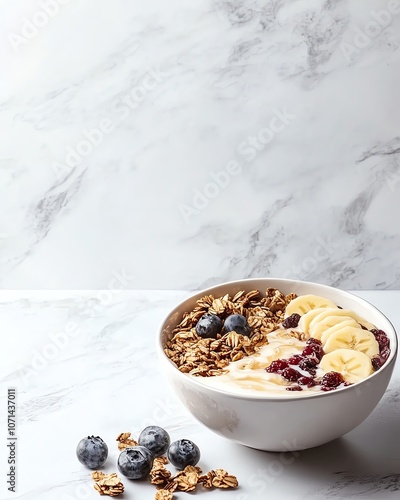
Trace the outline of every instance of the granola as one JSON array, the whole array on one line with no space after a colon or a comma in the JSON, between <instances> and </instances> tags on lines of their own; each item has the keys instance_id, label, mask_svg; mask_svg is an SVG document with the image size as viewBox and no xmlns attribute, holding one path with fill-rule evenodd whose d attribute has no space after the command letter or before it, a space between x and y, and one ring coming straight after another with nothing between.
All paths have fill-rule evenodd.
<instances>
[{"instance_id":1,"label":"granola","mask_svg":"<svg viewBox=\"0 0 400 500\"><path fill-rule=\"evenodd\" d=\"M154 459L153 466L150 472L150 479L151 483L162 488L167 485L172 475L170 471L163 466L168 463L168 459L165 457L158 457Z\"/></svg>"},{"instance_id":2,"label":"granola","mask_svg":"<svg viewBox=\"0 0 400 500\"><path fill-rule=\"evenodd\" d=\"M230 362L237 361L256 352L264 345L268 343L268 334L276 329L283 320L286 306L296 295L292 293L287 295L274 288L268 288L264 296L257 289L249 292L239 291L232 297L228 294L218 298L208 295L199 299L195 308L190 312L184 313L182 320L178 326L172 331L173 336L166 344L165 353L177 366L181 372L197 376L208 377L224 374ZM199 319L206 313L215 314L224 319L233 314L240 314L246 317L251 333L249 337L233 332L218 334L216 339L208 338L201 338L196 332L195 327Z\"/></svg>"},{"instance_id":3,"label":"granola","mask_svg":"<svg viewBox=\"0 0 400 500\"><path fill-rule=\"evenodd\" d=\"M207 473L199 478L199 483L202 483L205 488L210 489L214 487L217 488L227 489L228 488L238 488L238 482L236 477L228 474L225 470L221 469L215 469L217 470L212 470Z\"/></svg>"},{"instance_id":4,"label":"granola","mask_svg":"<svg viewBox=\"0 0 400 500\"><path fill-rule=\"evenodd\" d=\"M124 486L120 480L116 473L106 474L100 471L95 471L92 473L92 477L95 482L94 488L98 491L100 495L117 496L124 492Z\"/></svg>"},{"instance_id":5,"label":"granola","mask_svg":"<svg viewBox=\"0 0 400 500\"><path fill-rule=\"evenodd\" d=\"M158 490L155 495L155 500L172 500L173 498L173 493L169 492L171 491L162 490Z\"/></svg>"},{"instance_id":6,"label":"granola","mask_svg":"<svg viewBox=\"0 0 400 500\"><path fill-rule=\"evenodd\" d=\"M129 447L131 447L138 446L138 442L130 437L131 433L127 432L125 433L120 433L116 440L118 443L118 449L121 451Z\"/></svg>"}]
</instances>

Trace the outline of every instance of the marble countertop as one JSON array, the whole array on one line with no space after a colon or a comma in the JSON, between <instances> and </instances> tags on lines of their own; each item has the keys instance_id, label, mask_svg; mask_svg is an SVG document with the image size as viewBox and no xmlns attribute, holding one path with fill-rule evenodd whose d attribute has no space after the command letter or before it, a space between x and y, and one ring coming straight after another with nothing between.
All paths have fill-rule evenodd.
<instances>
[{"instance_id":1,"label":"marble countertop","mask_svg":"<svg viewBox=\"0 0 400 500\"><path fill-rule=\"evenodd\" d=\"M2 338L0 357L0 432L3 449L0 454L0 469L5 471L6 429L5 415L7 387L17 387L17 401L18 473L16 494L6 491L4 473L1 478L0 495L1 499L42 500L74 500L95 499L99 497L92 487L89 471L79 464L75 456L75 446L81 438L89 434L100 435L109 444L110 455L104 470L115 471L115 463L118 453L114 438L121 432L131 432L135 437L144 426L155 423L165 427L173 439L188 438L196 442L202 450L202 469L223 468L238 476L240 487L237 491L215 491L201 494L201 498L248 500L271 498L289 499L362 498L373 499L398 498L400 486L400 366L396 367L390 386L380 404L366 421L346 436L318 448L299 452L291 460L278 454L256 451L230 442L212 433L192 418L174 396L159 370L155 349L155 331L168 311L189 294L184 291L126 291L115 293L105 290L92 292L34 291L0 291L0 311ZM400 326L400 291L365 291L356 293L373 303L387 315L399 330ZM123 499L154 499L154 487L149 484L125 481L126 490ZM177 493L177 499L185 499L186 493Z\"/></svg>"},{"instance_id":2,"label":"marble countertop","mask_svg":"<svg viewBox=\"0 0 400 500\"><path fill-rule=\"evenodd\" d=\"M2 137L0 161L0 289L106 289L115 272L127 272L130 289L196 289L234 279L272 275L321 282L349 289L400 289L399 245L400 179L399 97L400 71L400 5L398 0L326 1L306 0L120 0L112 2L56 0L2 1L0 58L3 70L0 83L0 126Z\"/></svg>"}]
</instances>

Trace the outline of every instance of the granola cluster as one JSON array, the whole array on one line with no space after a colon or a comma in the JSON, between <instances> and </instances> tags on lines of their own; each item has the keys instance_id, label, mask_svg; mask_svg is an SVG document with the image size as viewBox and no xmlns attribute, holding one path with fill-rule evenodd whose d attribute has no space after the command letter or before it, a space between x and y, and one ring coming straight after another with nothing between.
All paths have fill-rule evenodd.
<instances>
[{"instance_id":1,"label":"granola cluster","mask_svg":"<svg viewBox=\"0 0 400 500\"><path fill-rule=\"evenodd\" d=\"M92 473L92 477L95 482L94 488L98 491L100 495L117 496L124 492L124 486L120 480L116 473L106 474L100 471L95 471Z\"/></svg>"},{"instance_id":2,"label":"granola cluster","mask_svg":"<svg viewBox=\"0 0 400 500\"><path fill-rule=\"evenodd\" d=\"M132 433L122 433L115 439L118 443L118 449L121 451L129 447L138 446L138 442L130 437Z\"/></svg>"},{"instance_id":3,"label":"granola cluster","mask_svg":"<svg viewBox=\"0 0 400 500\"><path fill-rule=\"evenodd\" d=\"M195 307L192 311L184 313L182 320L172 333L173 337L166 343L165 350L166 355L175 363L180 371L198 376L208 377L223 374L230 361L236 361L253 354L262 346L268 343L267 335L276 329L283 320L286 306L296 295L292 293L287 295L274 288L268 288L264 295L258 290L247 292L239 291L232 297L228 294L218 298L211 295L205 296L198 300ZM195 327L200 318L206 313L218 315L222 320L233 314L239 314L246 317L251 333L249 337L233 332L218 334L216 339L199 337L196 332Z\"/></svg>"},{"instance_id":4,"label":"granola cluster","mask_svg":"<svg viewBox=\"0 0 400 500\"><path fill-rule=\"evenodd\" d=\"M150 480L152 484L156 485L159 490L156 494L156 500L173 499L172 494L176 491L190 492L195 491L197 485L200 484L207 489L216 488L225 489L238 487L238 482L236 477L228 474L225 470L221 469L212 470L203 475L200 467L194 466L188 466L183 470L172 476L171 472L164 466L169 463L166 457L155 458L150 475Z\"/></svg>"}]
</instances>

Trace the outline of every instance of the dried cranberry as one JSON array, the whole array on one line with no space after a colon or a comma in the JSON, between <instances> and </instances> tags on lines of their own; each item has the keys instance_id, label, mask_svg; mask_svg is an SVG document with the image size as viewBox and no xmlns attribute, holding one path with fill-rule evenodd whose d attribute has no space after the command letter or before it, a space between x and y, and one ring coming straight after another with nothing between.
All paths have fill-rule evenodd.
<instances>
[{"instance_id":1,"label":"dried cranberry","mask_svg":"<svg viewBox=\"0 0 400 500\"><path fill-rule=\"evenodd\" d=\"M325 387L332 387L336 388L337 387L341 384L345 382L343 377L340 373L332 371L333 372L329 372L324 375L321 381L321 385Z\"/></svg>"},{"instance_id":2,"label":"dried cranberry","mask_svg":"<svg viewBox=\"0 0 400 500\"><path fill-rule=\"evenodd\" d=\"M304 356L315 356L320 360L324 354L323 350L321 346L316 344L310 344L312 345L308 345L303 349L302 354Z\"/></svg>"},{"instance_id":3,"label":"dried cranberry","mask_svg":"<svg viewBox=\"0 0 400 500\"><path fill-rule=\"evenodd\" d=\"M371 361L374 370L377 371L381 368L384 362L383 361L379 355L375 355L377 356L372 357Z\"/></svg>"},{"instance_id":4,"label":"dried cranberry","mask_svg":"<svg viewBox=\"0 0 400 500\"><path fill-rule=\"evenodd\" d=\"M389 347L387 346L385 346L380 352L380 354L381 358L385 361L387 360L391 352Z\"/></svg>"},{"instance_id":5,"label":"dried cranberry","mask_svg":"<svg viewBox=\"0 0 400 500\"><path fill-rule=\"evenodd\" d=\"M378 333L380 334L376 334L375 337L379 345L380 351L382 351L385 346L389 347L390 343L390 341L386 334L384 333Z\"/></svg>"},{"instance_id":6,"label":"dried cranberry","mask_svg":"<svg viewBox=\"0 0 400 500\"><path fill-rule=\"evenodd\" d=\"M290 365L298 365L304 358L301 356L296 354L289 358L287 361L289 364Z\"/></svg>"},{"instance_id":7,"label":"dried cranberry","mask_svg":"<svg viewBox=\"0 0 400 500\"><path fill-rule=\"evenodd\" d=\"M319 361L315 356L311 357L307 357L302 360L299 365L299 368L306 371L310 371L311 370L315 372L315 368L317 365Z\"/></svg>"},{"instance_id":8,"label":"dried cranberry","mask_svg":"<svg viewBox=\"0 0 400 500\"><path fill-rule=\"evenodd\" d=\"M305 385L309 387L312 387L316 385L316 383L312 377L309 377L303 376L298 379L298 383L302 385Z\"/></svg>"},{"instance_id":9,"label":"dried cranberry","mask_svg":"<svg viewBox=\"0 0 400 500\"><path fill-rule=\"evenodd\" d=\"M297 385L293 385L295 386L286 387L286 390L289 391L300 391L304 390L299 386Z\"/></svg>"},{"instance_id":10,"label":"dried cranberry","mask_svg":"<svg viewBox=\"0 0 400 500\"><path fill-rule=\"evenodd\" d=\"M285 319L282 323L283 328L287 329L289 328L293 328L297 327L300 319L300 315L296 313L294 313Z\"/></svg>"},{"instance_id":11,"label":"dried cranberry","mask_svg":"<svg viewBox=\"0 0 400 500\"><path fill-rule=\"evenodd\" d=\"M286 361L279 359L274 361L266 368L267 373L268 372L271 373L279 373L283 371L284 369L288 367L288 363Z\"/></svg>"},{"instance_id":12,"label":"dried cranberry","mask_svg":"<svg viewBox=\"0 0 400 500\"><path fill-rule=\"evenodd\" d=\"M326 386L322 386L320 387L321 391L326 391L324 392L332 391L337 389L337 387L330 387Z\"/></svg>"},{"instance_id":13,"label":"dried cranberry","mask_svg":"<svg viewBox=\"0 0 400 500\"><path fill-rule=\"evenodd\" d=\"M322 346L322 342L316 338L310 337L306 342L307 345L315 345Z\"/></svg>"},{"instance_id":14,"label":"dried cranberry","mask_svg":"<svg viewBox=\"0 0 400 500\"><path fill-rule=\"evenodd\" d=\"M282 374L283 377L289 381L297 381L301 376L301 374L296 370L292 368L288 367L283 370L281 374Z\"/></svg>"},{"instance_id":15,"label":"dried cranberry","mask_svg":"<svg viewBox=\"0 0 400 500\"><path fill-rule=\"evenodd\" d=\"M382 330L376 329L372 329L370 330L375 336L378 335L382 334L386 335L386 333Z\"/></svg>"}]
</instances>

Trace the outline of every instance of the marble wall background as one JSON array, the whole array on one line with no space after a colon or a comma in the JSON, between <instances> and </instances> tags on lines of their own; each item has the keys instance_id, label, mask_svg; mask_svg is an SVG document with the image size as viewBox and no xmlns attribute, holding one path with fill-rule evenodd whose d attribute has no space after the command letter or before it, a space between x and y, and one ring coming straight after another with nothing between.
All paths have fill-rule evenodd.
<instances>
[{"instance_id":1,"label":"marble wall background","mask_svg":"<svg viewBox=\"0 0 400 500\"><path fill-rule=\"evenodd\" d=\"M336 1L248 0L171 0L101 2L57 0L1 2L0 157L0 288L106 288L116 281L124 288L198 288L224 280L271 275L314 280L347 288L398 288L400 284L399 238L400 186L400 2L393 0Z\"/></svg>"}]
</instances>

